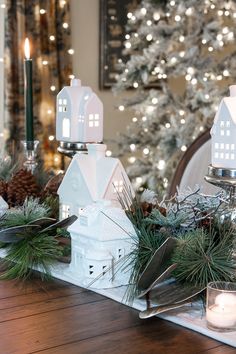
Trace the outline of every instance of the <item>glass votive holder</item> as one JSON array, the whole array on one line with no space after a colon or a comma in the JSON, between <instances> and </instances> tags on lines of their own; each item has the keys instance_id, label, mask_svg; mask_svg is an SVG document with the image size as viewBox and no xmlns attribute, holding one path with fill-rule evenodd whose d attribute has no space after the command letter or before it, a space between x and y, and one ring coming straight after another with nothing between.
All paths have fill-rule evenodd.
<instances>
[{"instance_id":1,"label":"glass votive holder","mask_svg":"<svg viewBox=\"0 0 236 354\"><path fill-rule=\"evenodd\" d=\"M207 294L206 313L207 327L212 330L221 332L236 331L236 283L216 281L217 282L212 282L207 285Z\"/></svg>"}]
</instances>

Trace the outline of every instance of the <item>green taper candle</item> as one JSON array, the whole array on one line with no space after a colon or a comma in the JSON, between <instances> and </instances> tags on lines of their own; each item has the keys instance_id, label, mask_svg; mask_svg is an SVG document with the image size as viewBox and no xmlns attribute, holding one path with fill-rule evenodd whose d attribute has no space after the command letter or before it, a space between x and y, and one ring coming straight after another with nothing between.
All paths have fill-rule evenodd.
<instances>
[{"instance_id":1,"label":"green taper candle","mask_svg":"<svg viewBox=\"0 0 236 354\"><path fill-rule=\"evenodd\" d=\"M26 140L28 144L28 142L32 142L34 141L34 137L33 110L33 99L32 78L32 59L30 59L30 51L29 40L27 37L25 40L25 55L24 66L24 70L25 78L24 76L25 88L25 120L26 136Z\"/></svg>"}]
</instances>

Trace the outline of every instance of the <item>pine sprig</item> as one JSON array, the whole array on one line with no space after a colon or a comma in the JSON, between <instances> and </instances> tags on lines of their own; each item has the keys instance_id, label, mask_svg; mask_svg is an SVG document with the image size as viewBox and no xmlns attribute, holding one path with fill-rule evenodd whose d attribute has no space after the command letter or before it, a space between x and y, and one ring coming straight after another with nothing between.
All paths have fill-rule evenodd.
<instances>
[{"instance_id":1,"label":"pine sprig","mask_svg":"<svg viewBox=\"0 0 236 354\"><path fill-rule=\"evenodd\" d=\"M27 237L21 241L15 244L13 244L8 248L7 253L6 262L9 268L1 275L1 279L20 279L25 280L31 276L35 269L42 269L41 276L44 280L45 279L50 277L50 269L53 265L58 257L62 255L62 248L58 244L57 240L52 236L45 234L39 234Z\"/></svg>"},{"instance_id":2,"label":"pine sprig","mask_svg":"<svg viewBox=\"0 0 236 354\"><path fill-rule=\"evenodd\" d=\"M221 235L220 240L214 227L211 227L208 231L204 229L198 229L188 232L179 238L177 247L172 258L172 263L177 263L177 267L174 273L177 280L187 283L204 287L211 281L233 281L236 277L236 266L233 254L232 231L221 227Z\"/></svg>"},{"instance_id":3,"label":"pine sprig","mask_svg":"<svg viewBox=\"0 0 236 354\"><path fill-rule=\"evenodd\" d=\"M31 198L27 198L24 203L23 206L18 207L9 209L2 220L0 222L0 227L4 228L23 225L27 224L35 220L48 216L49 212L49 207L44 203L40 203L38 199Z\"/></svg>"}]
</instances>

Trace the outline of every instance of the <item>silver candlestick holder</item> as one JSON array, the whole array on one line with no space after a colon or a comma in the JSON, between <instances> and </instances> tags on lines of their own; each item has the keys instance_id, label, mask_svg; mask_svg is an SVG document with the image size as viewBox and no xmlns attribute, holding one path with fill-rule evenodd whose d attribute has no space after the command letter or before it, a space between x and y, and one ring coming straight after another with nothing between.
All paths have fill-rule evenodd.
<instances>
[{"instance_id":1,"label":"silver candlestick holder","mask_svg":"<svg viewBox=\"0 0 236 354\"><path fill-rule=\"evenodd\" d=\"M228 205L227 210L222 216L224 221L228 219L235 222L236 220L236 169L226 168L215 167L209 164L208 169L208 173L205 177L205 180L210 183L214 185L223 189L226 193L226 200L228 201Z\"/></svg>"},{"instance_id":2,"label":"silver candlestick holder","mask_svg":"<svg viewBox=\"0 0 236 354\"><path fill-rule=\"evenodd\" d=\"M40 141L37 140L33 141L22 141L22 143L24 148L25 160L23 164L25 168L33 174L34 174L36 168L38 164L36 160L37 156L37 149L39 142Z\"/></svg>"}]
</instances>

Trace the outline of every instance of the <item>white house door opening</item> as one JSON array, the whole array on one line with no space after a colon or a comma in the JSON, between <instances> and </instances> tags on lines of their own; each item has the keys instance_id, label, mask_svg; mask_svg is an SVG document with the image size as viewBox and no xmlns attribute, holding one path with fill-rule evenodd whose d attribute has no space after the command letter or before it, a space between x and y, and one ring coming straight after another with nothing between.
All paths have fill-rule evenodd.
<instances>
[{"instance_id":1,"label":"white house door opening","mask_svg":"<svg viewBox=\"0 0 236 354\"><path fill-rule=\"evenodd\" d=\"M62 129L62 133L64 138L69 138L70 136L70 120L67 118L63 118Z\"/></svg>"}]
</instances>

